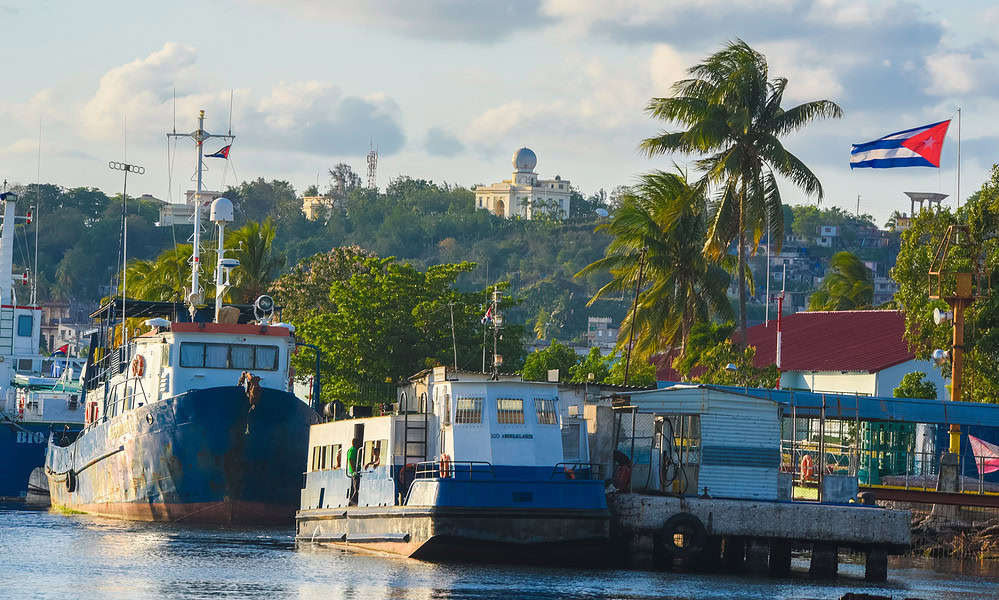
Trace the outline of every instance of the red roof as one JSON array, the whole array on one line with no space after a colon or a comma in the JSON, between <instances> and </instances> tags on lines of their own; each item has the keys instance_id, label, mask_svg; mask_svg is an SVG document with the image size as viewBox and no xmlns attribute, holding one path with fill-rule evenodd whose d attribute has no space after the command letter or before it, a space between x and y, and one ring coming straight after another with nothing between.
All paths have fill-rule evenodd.
<instances>
[{"instance_id":1,"label":"red roof","mask_svg":"<svg viewBox=\"0 0 999 600\"><path fill-rule=\"evenodd\" d=\"M825 311L801 312L784 316L782 320L782 371L855 371L874 372L916 358L904 339L904 317L901 312L893 310L860 310L856 311ZM747 329L747 344L756 347L755 364L760 367L775 363L776 357L776 320L771 320L768 326L758 325Z\"/></svg>"}]
</instances>

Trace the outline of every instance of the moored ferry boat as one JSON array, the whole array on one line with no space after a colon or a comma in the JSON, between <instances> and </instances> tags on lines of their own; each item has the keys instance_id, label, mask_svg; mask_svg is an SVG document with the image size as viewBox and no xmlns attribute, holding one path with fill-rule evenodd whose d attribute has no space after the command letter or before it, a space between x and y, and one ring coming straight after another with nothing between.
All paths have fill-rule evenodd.
<instances>
[{"instance_id":1,"label":"moored ferry boat","mask_svg":"<svg viewBox=\"0 0 999 600\"><path fill-rule=\"evenodd\" d=\"M604 485L595 467L585 462L566 462L566 457L587 457L586 436L566 426L569 418L559 406L557 385L535 382L487 380L484 376L444 376L444 368L438 368L425 394L416 399L401 397L397 414L333 421L312 426L309 438L309 460L297 518L297 538L300 543L333 544L430 560L488 560L579 563L608 541L609 521ZM356 456L357 477L348 476L349 456ZM347 454L356 439L356 451Z\"/></svg>"},{"instance_id":2,"label":"moored ferry boat","mask_svg":"<svg viewBox=\"0 0 999 600\"><path fill-rule=\"evenodd\" d=\"M191 136L198 145L198 177L190 293L186 304L127 300L123 284L121 296L110 300L92 315L100 327L92 337L84 376L85 428L75 440L50 439L45 464L52 505L105 516L140 520L246 524L290 523L298 504L301 464L305 461L308 426L316 419L313 409L294 395L289 362L295 343L292 325L273 322L274 307L272 299L262 295L253 306L224 306L222 300L229 287L229 273L239 262L225 257L224 224L233 220L233 206L227 198L216 198L211 205L211 220L219 226L214 309L202 305L199 274L202 143L213 136L203 130L204 112ZM137 321L143 324L138 335L130 337Z\"/></svg>"}]
</instances>

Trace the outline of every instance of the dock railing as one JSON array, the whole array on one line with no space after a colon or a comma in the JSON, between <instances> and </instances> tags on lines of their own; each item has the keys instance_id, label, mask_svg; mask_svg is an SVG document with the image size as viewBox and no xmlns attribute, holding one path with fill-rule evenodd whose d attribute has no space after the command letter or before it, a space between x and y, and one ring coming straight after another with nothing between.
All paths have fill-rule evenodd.
<instances>
[{"instance_id":1,"label":"dock railing","mask_svg":"<svg viewBox=\"0 0 999 600\"><path fill-rule=\"evenodd\" d=\"M560 462L554 466L549 479L563 478L567 480L603 480L603 465L596 463L570 462Z\"/></svg>"},{"instance_id":2,"label":"dock railing","mask_svg":"<svg viewBox=\"0 0 999 600\"><path fill-rule=\"evenodd\" d=\"M416 467L415 479L451 479L468 481L477 480L496 479L492 463L484 461L427 461L418 463Z\"/></svg>"}]
</instances>

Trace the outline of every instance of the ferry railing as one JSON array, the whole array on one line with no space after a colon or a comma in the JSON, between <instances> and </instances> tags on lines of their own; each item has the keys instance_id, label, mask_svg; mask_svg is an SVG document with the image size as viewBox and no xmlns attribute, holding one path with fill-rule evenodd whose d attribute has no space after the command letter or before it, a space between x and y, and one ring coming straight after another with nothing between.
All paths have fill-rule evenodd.
<instances>
[{"instance_id":1,"label":"ferry railing","mask_svg":"<svg viewBox=\"0 0 999 600\"><path fill-rule=\"evenodd\" d=\"M489 479L496 479L492 463L485 461L427 461L417 463L414 479L450 479L468 481L478 478Z\"/></svg>"},{"instance_id":2,"label":"ferry railing","mask_svg":"<svg viewBox=\"0 0 999 600\"><path fill-rule=\"evenodd\" d=\"M554 479L558 476L564 477L567 480L603 480L603 465L596 463L574 462L560 462L555 465L550 475L550 479Z\"/></svg>"}]
</instances>

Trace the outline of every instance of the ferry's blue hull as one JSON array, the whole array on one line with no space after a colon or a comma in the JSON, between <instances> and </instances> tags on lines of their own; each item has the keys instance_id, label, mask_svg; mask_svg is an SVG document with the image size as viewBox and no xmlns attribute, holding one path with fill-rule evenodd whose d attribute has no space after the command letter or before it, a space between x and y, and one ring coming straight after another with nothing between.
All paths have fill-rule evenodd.
<instances>
[{"instance_id":1,"label":"ferry's blue hull","mask_svg":"<svg viewBox=\"0 0 999 600\"><path fill-rule=\"evenodd\" d=\"M252 411L242 388L229 386L194 390L131 410L85 430L74 443L64 448L50 442L45 466L53 505L101 515L139 520L217 523L290 523L299 502L302 466L306 464L308 430L315 413L291 393L266 388Z\"/></svg>"},{"instance_id":2,"label":"ferry's blue hull","mask_svg":"<svg viewBox=\"0 0 999 600\"><path fill-rule=\"evenodd\" d=\"M0 499L23 499L26 495L29 477L32 470L44 465L46 448L50 429L60 435L68 424L58 423L14 423L0 416ZM78 432L83 426L78 424L70 424L70 432Z\"/></svg>"}]
</instances>

